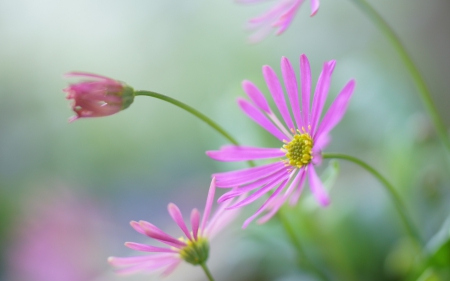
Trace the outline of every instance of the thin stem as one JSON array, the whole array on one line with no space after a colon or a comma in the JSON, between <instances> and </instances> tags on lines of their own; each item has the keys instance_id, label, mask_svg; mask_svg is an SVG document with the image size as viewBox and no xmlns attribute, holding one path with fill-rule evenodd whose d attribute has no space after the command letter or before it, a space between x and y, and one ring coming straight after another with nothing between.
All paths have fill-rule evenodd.
<instances>
[{"instance_id":1,"label":"thin stem","mask_svg":"<svg viewBox=\"0 0 450 281\"><path fill-rule=\"evenodd\" d=\"M391 197L402 221L409 235L418 243L423 246L423 242L417 230L414 226L406 211L405 205L404 204L396 190L392 184L376 170L368 164L361 160L355 157L343 154L333 153L324 153L323 156L324 159L340 159L349 161L354 163L358 165L366 170L370 173L382 183Z\"/></svg>"},{"instance_id":2,"label":"thin stem","mask_svg":"<svg viewBox=\"0 0 450 281\"><path fill-rule=\"evenodd\" d=\"M405 47L391 27L375 9L365 0L351 0L364 12L365 12L368 16L388 39L399 54L409 72L413 80L423 102L433 122L438 134L445 146L450 151L450 139L445 125L438 113L437 109L433 101L429 90L424 79Z\"/></svg>"},{"instance_id":3,"label":"thin stem","mask_svg":"<svg viewBox=\"0 0 450 281\"><path fill-rule=\"evenodd\" d=\"M135 91L135 96L148 96L152 97L168 102L181 108L192 114L197 117L201 120L206 123L218 132L235 145L240 145L229 133L227 133L224 129L211 119L202 113L190 106L173 98L157 93L149 91Z\"/></svg>"},{"instance_id":4,"label":"thin stem","mask_svg":"<svg viewBox=\"0 0 450 281\"><path fill-rule=\"evenodd\" d=\"M207 263L202 263L200 264L206 275L209 281L214 281L214 279L206 264Z\"/></svg>"},{"instance_id":5,"label":"thin stem","mask_svg":"<svg viewBox=\"0 0 450 281\"><path fill-rule=\"evenodd\" d=\"M300 241L295 233L293 228L289 220L288 219L281 210L277 212L277 215L283 226L291 242L295 247L301 259L300 262L304 265L317 276L320 280L327 281L328 279L326 275L309 260L307 255L306 254Z\"/></svg>"}]
</instances>

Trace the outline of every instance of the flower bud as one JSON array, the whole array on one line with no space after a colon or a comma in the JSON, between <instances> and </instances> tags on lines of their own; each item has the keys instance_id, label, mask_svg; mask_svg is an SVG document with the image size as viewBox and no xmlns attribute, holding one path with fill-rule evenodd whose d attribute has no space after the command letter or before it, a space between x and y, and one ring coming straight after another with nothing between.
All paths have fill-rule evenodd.
<instances>
[{"instance_id":1,"label":"flower bud","mask_svg":"<svg viewBox=\"0 0 450 281\"><path fill-rule=\"evenodd\" d=\"M125 109L130 106L134 99L134 89L123 83L110 78L98 75L80 72L72 72L65 75L69 77L78 77L86 80L71 85L62 90L67 93L67 98L72 100L71 106L76 115L70 118L68 122L72 122L80 118L94 117L98 117L111 115Z\"/></svg>"}]
</instances>

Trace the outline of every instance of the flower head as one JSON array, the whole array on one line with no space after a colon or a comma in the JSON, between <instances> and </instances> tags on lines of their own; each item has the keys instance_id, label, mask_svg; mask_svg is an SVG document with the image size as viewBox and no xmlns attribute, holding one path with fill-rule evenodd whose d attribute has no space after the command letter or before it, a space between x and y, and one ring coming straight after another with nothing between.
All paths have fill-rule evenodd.
<instances>
[{"instance_id":1,"label":"flower head","mask_svg":"<svg viewBox=\"0 0 450 281\"><path fill-rule=\"evenodd\" d=\"M262 40L270 33L273 28L276 29L276 35L280 35L289 27L299 8L305 0L278 0L277 4L265 13L248 21L248 28L251 30L257 30L250 38L250 42L255 43ZM317 13L320 4L318 0L311 0L311 16L313 16ZM265 0L235 0L240 3L257 3L267 1Z\"/></svg>"},{"instance_id":2,"label":"flower head","mask_svg":"<svg viewBox=\"0 0 450 281\"><path fill-rule=\"evenodd\" d=\"M296 204L302 191L305 180L307 177L312 192L321 205L325 206L329 204L329 198L313 166L321 163L321 152L328 144L330 140L329 133L341 120L345 112L355 85L354 80L350 80L341 91L324 116L321 123L319 122L328 93L335 61L324 62L323 69L318 80L310 111L310 99L311 75L309 61L303 54L300 58L301 90L301 106L296 76L288 59L283 57L281 61L282 74L294 121L291 118L291 113L286 103L284 92L276 74L269 66L263 66L263 74L274 101L284 121L284 126L270 107L262 92L251 81L243 81L243 88L251 102L241 98L237 102L246 115L277 138L280 142L280 148L265 148L231 145L222 147L219 151L208 151L207 155L213 159L220 161L243 161L276 158L280 158L276 162L252 168L229 172L214 174L219 188L234 188L218 199L220 203L250 191L254 193L227 208L232 209L248 205L270 191L274 190L267 201L261 206L255 214L245 221L244 227L263 212L268 211L258 222L263 223L271 218L289 197L291 204Z\"/></svg>"},{"instance_id":3,"label":"flower head","mask_svg":"<svg viewBox=\"0 0 450 281\"><path fill-rule=\"evenodd\" d=\"M237 216L237 212L224 211L229 204L228 203L220 205L210 220L210 213L214 199L215 189L215 179L213 178L208 194L205 208L202 220L200 213L197 209L193 209L190 216L191 224L191 230L189 230L179 209L175 204L171 203L168 206L168 213L186 236L178 239L166 233L147 221L132 221L130 224L136 231L162 243L168 245L165 247L157 247L138 243L130 242L124 244L133 250L155 253L151 255L121 258L117 257L110 257L108 260L112 265L122 267L118 273L133 273L139 271L144 271L151 272L159 270L163 270L163 275L169 275L183 260L194 265L200 265L207 261L209 254L209 241Z\"/></svg>"},{"instance_id":4,"label":"flower head","mask_svg":"<svg viewBox=\"0 0 450 281\"><path fill-rule=\"evenodd\" d=\"M86 80L71 85L62 90L67 93L67 99L73 100L71 106L76 115L70 118L68 122L72 122L80 118L108 116L127 108L133 102L134 96L134 90L130 87L118 81L99 75L80 72L73 72L65 74L68 77L78 77Z\"/></svg>"}]
</instances>

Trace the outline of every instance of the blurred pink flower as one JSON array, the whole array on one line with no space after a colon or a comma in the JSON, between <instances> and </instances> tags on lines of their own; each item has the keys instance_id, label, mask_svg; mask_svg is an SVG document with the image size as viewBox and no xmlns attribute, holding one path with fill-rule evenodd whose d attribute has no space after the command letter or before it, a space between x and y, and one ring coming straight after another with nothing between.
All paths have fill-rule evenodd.
<instances>
[{"instance_id":1,"label":"blurred pink flower","mask_svg":"<svg viewBox=\"0 0 450 281\"><path fill-rule=\"evenodd\" d=\"M200 213L197 209L193 209L190 216L191 224L191 231L189 230L179 209L175 204L171 203L168 206L168 213L186 236L178 239L166 233L147 221L131 222L131 226L138 232L167 245L166 247L158 247L132 242L126 242L125 245L134 250L155 253L151 255L119 258L120 257L111 257L107 259L112 265L124 268L118 270L118 273L132 273L140 271L152 272L162 270L164 275L170 274L183 260L191 264L196 265L205 263L209 255L209 241L235 218L239 214L235 211L230 211L224 212L229 203L222 204L216 211L210 221L209 218L215 194L215 179L213 179L209 190L203 217L200 222Z\"/></svg>"},{"instance_id":2,"label":"blurred pink flower","mask_svg":"<svg viewBox=\"0 0 450 281\"><path fill-rule=\"evenodd\" d=\"M274 189L268 200L244 223L244 228L265 210L269 212L258 221L262 224L274 215L289 196L291 204L296 204L301 193L305 179L308 178L311 190L321 205L325 206L329 204L329 199L321 181L317 175L314 166L321 163L321 152L328 144L330 140L329 133L341 120L345 112L355 85L354 80L349 81L337 97L322 120L321 125L319 122L331 82L331 78L335 65L335 60L324 63L322 72L319 77L314 95L311 112L310 104L311 72L309 62L306 56L302 55L300 59L301 89L301 106L298 91L297 78L288 59L283 56L281 63L283 78L296 125L292 120L290 111L286 104L284 92L276 74L270 66L263 66L263 74L270 92L287 128L281 123L269 106L267 101L262 93L252 82L245 80L242 85L251 102L241 98L238 99L238 104L246 115L277 138L283 143L281 148L261 148L257 147L228 145L223 147L218 151L208 151L207 155L213 159L220 161L243 161L274 158L285 158L273 163L236 171L214 174L218 187L229 188L234 188L218 199L220 203L245 193L255 191L244 199L227 208L232 209L248 205L270 191Z\"/></svg>"},{"instance_id":3,"label":"blurred pink flower","mask_svg":"<svg viewBox=\"0 0 450 281\"><path fill-rule=\"evenodd\" d=\"M128 107L133 102L134 96L134 92L132 88L118 81L99 75L81 72L73 72L65 74L68 77L78 77L86 80L71 85L62 90L67 93L67 99L73 100L71 106L76 115L70 118L68 122L72 122L80 118L93 117L100 117L114 114Z\"/></svg>"},{"instance_id":4,"label":"blurred pink flower","mask_svg":"<svg viewBox=\"0 0 450 281\"><path fill-rule=\"evenodd\" d=\"M277 29L275 33L278 35L282 34L290 25L298 10L304 1L305 0L277 0L277 4L265 13L248 21L248 28L251 30L258 30L248 39L252 44L260 41L266 37L270 33L273 28ZM317 13L320 4L318 0L311 0L311 16L313 16ZM268 0L235 0L239 3L250 4L265 2Z\"/></svg>"},{"instance_id":5,"label":"blurred pink flower","mask_svg":"<svg viewBox=\"0 0 450 281\"><path fill-rule=\"evenodd\" d=\"M8 252L9 270L8 280L35 281L84 281L95 280L105 269L104 265L100 262L107 245L105 238L106 228L106 221L101 215L98 209L87 198L76 196L68 192L59 190L42 196L42 189L39 196L34 196L26 205L24 219L19 220L13 242Z\"/></svg>"}]
</instances>

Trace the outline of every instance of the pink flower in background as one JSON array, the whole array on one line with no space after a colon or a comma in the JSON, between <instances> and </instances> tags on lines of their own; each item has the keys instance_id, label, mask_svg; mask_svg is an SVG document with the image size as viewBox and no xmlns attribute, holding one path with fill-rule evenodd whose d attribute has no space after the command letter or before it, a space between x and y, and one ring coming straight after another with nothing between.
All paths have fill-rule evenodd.
<instances>
[{"instance_id":1,"label":"pink flower in background","mask_svg":"<svg viewBox=\"0 0 450 281\"><path fill-rule=\"evenodd\" d=\"M248 21L248 28L251 30L257 30L250 38L250 43L255 43L262 40L270 33L272 29L276 29L276 35L280 35L289 27L299 8L305 0L277 0L277 4L265 13ZM311 16L313 16L317 13L320 4L318 0L311 0ZM236 0L239 3L250 4L264 2L268 0Z\"/></svg>"},{"instance_id":2,"label":"pink flower in background","mask_svg":"<svg viewBox=\"0 0 450 281\"><path fill-rule=\"evenodd\" d=\"M18 219L13 242L8 250L8 280L39 281L87 281L96 280L107 269L101 262L109 243L105 237L110 231L107 227L108 221L101 214L100 210L87 198L83 196L77 196L66 190L52 189L50 193L40 190L38 195L31 196L29 201L22 210L25 218Z\"/></svg>"},{"instance_id":3,"label":"pink flower in background","mask_svg":"<svg viewBox=\"0 0 450 281\"><path fill-rule=\"evenodd\" d=\"M310 106L311 72L307 56L302 55L300 59L301 89L301 105L296 76L288 59L283 57L281 61L282 74L295 123L291 120L291 112L286 104L284 92L276 74L270 66L263 66L263 73L266 83L276 105L286 125L282 124L269 106L267 101L261 91L250 81L243 81L243 88L251 102L241 98L237 102L245 114L279 140L281 148L265 148L229 145L223 147L218 151L208 151L207 155L213 159L220 161L243 161L276 158L283 158L273 163L236 171L214 174L218 187L229 188L234 188L218 199L220 203L250 191L254 193L227 208L231 209L242 207L251 203L273 189L273 192L263 205L244 223L244 227L263 212L267 211L266 215L258 221L262 223L270 219L289 197L291 204L296 204L301 193L306 178L308 178L311 190L320 204L324 206L329 205L329 199L321 181L317 175L314 166L321 162L321 152L328 144L330 140L329 133L341 120L345 112L355 85L354 80L349 81L341 91L324 116L321 123L319 122L327 96L331 81L331 77L335 66L335 60L324 63L322 72L319 77L313 99L311 111Z\"/></svg>"},{"instance_id":4,"label":"pink flower in background","mask_svg":"<svg viewBox=\"0 0 450 281\"><path fill-rule=\"evenodd\" d=\"M160 242L167 245L164 247L159 247L143 244L131 242L124 243L126 246L134 250L154 253L150 255L120 258L111 256L108 260L112 265L124 268L118 270L118 273L132 273L140 271L152 272L162 270L164 275L170 274L183 260L194 265L199 265L205 263L209 255L209 241L235 218L239 214L235 211L224 212L229 203L222 204L216 211L214 215L209 219L215 193L215 179L213 179L208 193L205 209L202 219L200 213L197 209L193 209L190 216L191 226L191 230L189 230L179 209L175 204L171 203L168 206L168 213L186 236L178 239L166 233L147 221L131 221L131 226L138 232Z\"/></svg>"},{"instance_id":5,"label":"pink flower in background","mask_svg":"<svg viewBox=\"0 0 450 281\"><path fill-rule=\"evenodd\" d=\"M80 72L73 72L65 74L68 77L77 77L85 80L71 85L62 90L67 93L67 99L73 100L71 106L76 115L70 118L68 122L72 122L80 118L93 117L100 117L114 114L128 107L133 102L134 96L134 92L132 88L118 81L99 75Z\"/></svg>"}]
</instances>

